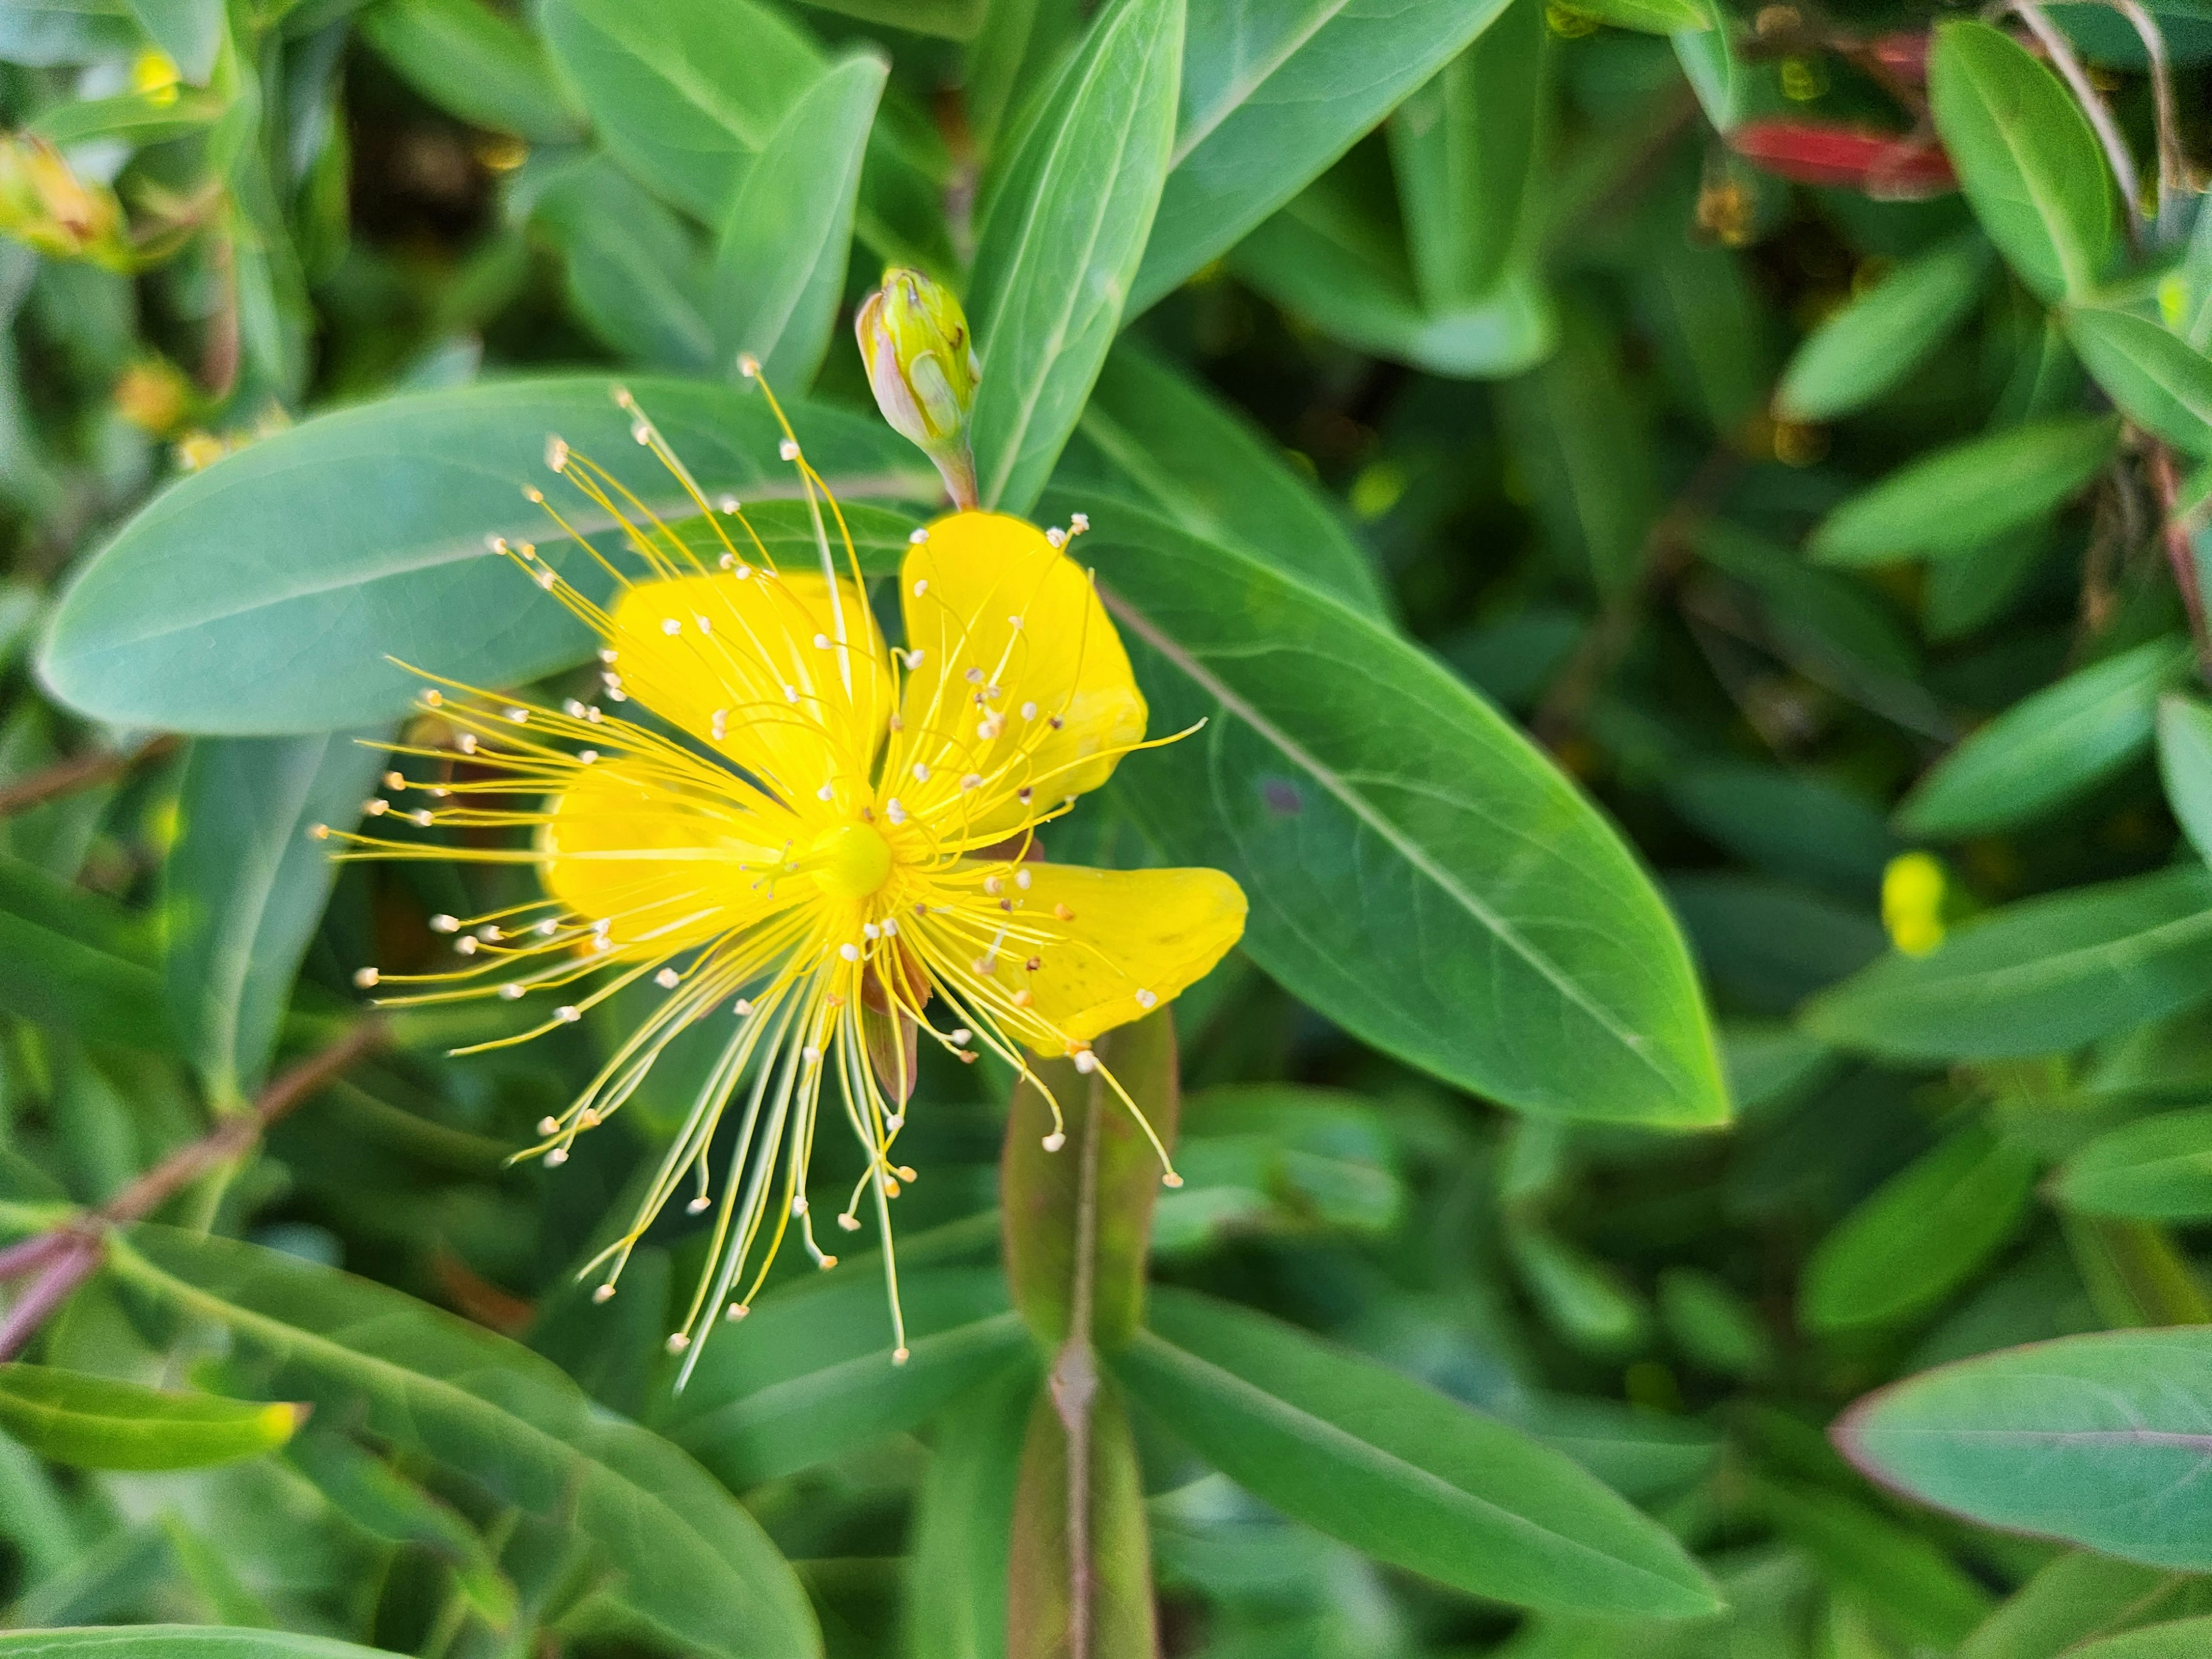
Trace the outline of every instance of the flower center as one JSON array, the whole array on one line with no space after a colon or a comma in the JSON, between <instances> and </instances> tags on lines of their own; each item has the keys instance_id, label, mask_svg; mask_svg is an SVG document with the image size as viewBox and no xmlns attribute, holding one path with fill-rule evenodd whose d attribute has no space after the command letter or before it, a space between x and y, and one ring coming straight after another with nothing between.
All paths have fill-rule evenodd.
<instances>
[{"instance_id":1,"label":"flower center","mask_svg":"<svg viewBox=\"0 0 2212 1659\"><path fill-rule=\"evenodd\" d=\"M850 823L829 830L814 841L805 862L818 888L824 893L840 899L861 899L881 889L890 874L893 860L890 847L879 832L866 823Z\"/></svg>"}]
</instances>

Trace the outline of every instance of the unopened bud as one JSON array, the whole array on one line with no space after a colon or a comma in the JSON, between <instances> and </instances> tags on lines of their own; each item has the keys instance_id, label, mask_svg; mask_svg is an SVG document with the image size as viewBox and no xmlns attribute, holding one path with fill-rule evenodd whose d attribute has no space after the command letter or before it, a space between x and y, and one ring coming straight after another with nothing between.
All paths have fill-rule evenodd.
<instances>
[{"instance_id":1,"label":"unopened bud","mask_svg":"<svg viewBox=\"0 0 2212 1659\"><path fill-rule=\"evenodd\" d=\"M159 357L143 360L128 368L116 384L112 396L115 409L131 424L155 437L165 437L176 431L191 412L195 397L191 383L173 364Z\"/></svg>"},{"instance_id":2,"label":"unopened bud","mask_svg":"<svg viewBox=\"0 0 2212 1659\"><path fill-rule=\"evenodd\" d=\"M881 287L862 304L855 320L856 336L877 403L890 424L927 453L939 471L956 504L964 508L976 506L975 471L967 429L981 374L969 326L958 301L949 290L919 271L895 266L886 270Z\"/></svg>"},{"instance_id":3,"label":"unopened bud","mask_svg":"<svg viewBox=\"0 0 2212 1659\"><path fill-rule=\"evenodd\" d=\"M0 136L0 232L23 242L41 253L55 258L85 258L112 270L128 270L132 265L131 252L125 237L122 210L111 189L79 179L58 150L46 139L33 134Z\"/></svg>"}]
</instances>

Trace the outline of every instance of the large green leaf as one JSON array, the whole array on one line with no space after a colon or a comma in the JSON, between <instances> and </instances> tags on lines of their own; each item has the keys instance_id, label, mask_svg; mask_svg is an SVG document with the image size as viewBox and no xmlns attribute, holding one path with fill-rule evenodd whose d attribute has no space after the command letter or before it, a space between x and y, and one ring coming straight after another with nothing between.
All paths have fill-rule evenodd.
<instances>
[{"instance_id":1,"label":"large green leaf","mask_svg":"<svg viewBox=\"0 0 2212 1659\"><path fill-rule=\"evenodd\" d=\"M2194 1659L2212 1649L2212 1615L2157 1624L2087 1643L2069 1650L2072 1659Z\"/></svg>"},{"instance_id":2,"label":"large green leaf","mask_svg":"<svg viewBox=\"0 0 2212 1659\"><path fill-rule=\"evenodd\" d=\"M203 1468L268 1453L289 1439L305 1415L304 1408L284 1403L251 1402L203 1394L164 1391L114 1379L40 1365L0 1364L0 1430L48 1460L82 1468L115 1470L161 1470Z\"/></svg>"},{"instance_id":3,"label":"large green leaf","mask_svg":"<svg viewBox=\"0 0 2212 1659\"><path fill-rule=\"evenodd\" d=\"M24 1017L72 1031L90 1041L143 1048L168 1049L176 1040L163 1006L162 984L145 927L106 899L70 885L21 860L0 854L0 1005Z\"/></svg>"},{"instance_id":4,"label":"large green leaf","mask_svg":"<svg viewBox=\"0 0 2212 1659\"><path fill-rule=\"evenodd\" d=\"M175 63L183 79L195 87L206 85L226 37L225 9L221 0L131 0L131 10L155 43Z\"/></svg>"},{"instance_id":5,"label":"large green leaf","mask_svg":"<svg viewBox=\"0 0 2212 1659\"><path fill-rule=\"evenodd\" d=\"M1407 94L1457 54L1503 10L1506 0L1281 0L1267 5L1203 4L1193 9L1184 58L1181 105L1167 185L1128 306L1129 315L1140 313L1242 237L1323 171Z\"/></svg>"},{"instance_id":6,"label":"large green leaf","mask_svg":"<svg viewBox=\"0 0 2212 1659\"><path fill-rule=\"evenodd\" d=\"M521 488L538 483L578 529L593 534L607 522L544 470L547 436L557 433L665 514L696 512L675 481L635 442L604 377L525 380L398 398L318 417L183 479L140 513L80 574L58 605L40 663L48 686L81 711L119 722L215 733L313 732L392 717L410 708L421 682L395 662L492 686L525 681L586 658L592 646L588 630L501 558L486 556L487 537L530 541L587 592L604 592L603 581ZM796 477L777 458L778 431L758 395L740 388L638 380L635 397L712 499L726 489L771 504L798 494ZM872 419L803 406L792 414L810 459L842 500L927 500L937 483L905 443Z\"/></svg>"},{"instance_id":7,"label":"large green leaf","mask_svg":"<svg viewBox=\"0 0 2212 1659\"><path fill-rule=\"evenodd\" d=\"M380 0L362 10L357 26L370 47L430 102L477 125L537 143L571 142L581 135L584 123L534 37L516 22L478 0Z\"/></svg>"},{"instance_id":8,"label":"large green leaf","mask_svg":"<svg viewBox=\"0 0 2212 1659\"><path fill-rule=\"evenodd\" d=\"M2212 1586L2174 1572L2082 1552L2063 1554L2040 1569L1974 1632L1958 1650L1957 1659L2054 1659L2081 1651L2077 1644L2154 1620L2205 1611L2212 1603Z\"/></svg>"},{"instance_id":9,"label":"large green leaf","mask_svg":"<svg viewBox=\"0 0 2212 1659\"><path fill-rule=\"evenodd\" d=\"M351 825L386 757L367 741L380 734L344 732L289 738L201 739L189 751L179 801L179 828L163 871L167 989L171 1014L211 1097L234 1102L257 1089L264 1075L300 963L324 908L336 870L325 845L308 836L312 824Z\"/></svg>"},{"instance_id":10,"label":"large green leaf","mask_svg":"<svg viewBox=\"0 0 2212 1659\"><path fill-rule=\"evenodd\" d=\"M1348 530L1340 510L1288 465L1271 438L1166 360L1126 336L1111 352L1042 507L1053 516L1084 510L1103 524L1110 519L1102 492L1133 502L1197 536L1230 545L1370 615L1383 616L1389 609L1373 558Z\"/></svg>"},{"instance_id":11,"label":"large green leaf","mask_svg":"<svg viewBox=\"0 0 2212 1659\"><path fill-rule=\"evenodd\" d=\"M906 1632L910 1659L1006 1659L1009 1575L1015 1497L1028 1415L1038 1389L1034 1367L1016 1366L970 1390L941 1413L933 1433L933 1454L921 1482L909 1535Z\"/></svg>"},{"instance_id":12,"label":"large green leaf","mask_svg":"<svg viewBox=\"0 0 2212 1659\"><path fill-rule=\"evenodd\" d=\"M1866 1473L1911 1496L1990 1527L2054 1536L2131 1560L2198 1571L2212 1569L2212 1492L2201 1476L2212 1449L2212 1328L2108 1332L2043 1342L1952 1364L1896 1383L1859 1401L1835 1427L1836 1440Z\"/></svg>"},{"instance_id":13,"label":"large green leaf","mask_svg":"<svg viewBox=\"0 0 2212 1659\"><path fill-rule=\"evenodd\" d=\"M903 1366L892 1364L890 1328L881 1273L857 1262L829 1283L769 1297L757 1304L741 1330L706 1346L683 1391L653 1424L732 1488L741 1491L914 1427L1029 1353L1027 1335L1008 1309L1004 1284L996 1270L942 1269L904 1274L900 1291L911 1356Z\"/></svg>"},{"instance_id":14,"label":"large green leaf","mask_svg":"<svg viewBox=\"0 0 2212 1659\"><path fill-rule=\"evenodd\" d=\"M582 97L599 137L629 170L667 200L710 224L720 225L744 173L800 96L817 83L821 70L820 52L793 23L757 0L660 0L645 7L621 0L554 0L545 8L544 28L556 59Z\"/></svg>"},{"instance_id":15,"label":"large green leaf","mask_svg":"<svg viewBox=\"0 0 2212 1659\"><path fill-rule=\"evenodd\" d=\"M2149 749L2161 694L2187 673L2193 655L2186 638L2155 640L2074 673L2031 695L1964 740L1920 780L1899 809L1898 822L1909 834L1923 837L1953 837L2004 829L2034 818L2087 792Z\"/></svg>"},{"instance_id":16,"label":"large green leaf","mask_svg":"<svg viewBox=\"0 0 2212 1659\"><path fill-rule=\"evenodd\" d=\"M1509 0L1495 24L1402 104L1389 121L1389 137L1413 270L1425 309L1439 313L1479 303L1498 286L1520 240L1536 178L1537 141L1547 91L1547 28L1539 0Z\"/></svg>"},{"instance_id":17,"label":"large green leaf","mask_svg":"<svg viewBox=\"0 0 2212 1659\"><path fill-rule=\"evenodd\" d=\"M1924 957L1890 956L1813 1000L1802 1016L1808 1030L1836 1046L1915 1060L2039 1055L2063 1052L2129 1027L2165 1017L2212 997L2212 872L2199 866L2081 888L2023 902L1957 930L1938 950Z\"/></svg>"},{"instance_id":18,"label":"large green leaf","mask_svg":"<svg viewBox=\"0 0 2212 1659\"><path fill-rule=\"evenodd\" d=\"M1808 546L1817 557L1835 564L1872 564L1914 556L1967 551L1999 534L2040 517L2076 493L2112 459L2118 439L2118 423L2108 416L2070 416L2037 422L1986 435L1924 456L1843 503L1820 524Z\"/></svg>"},{"instance_id":19,"label":"large green leaf","mask_svg":"<svg viewBox=\"0 0 2212 1659\"><path fill-rule=\"evenodd\" d=\"M1929 61L1929 84L1937 127L1964 191L1984 228L2027 286L2045 301L2085 295L2100 280L2112 252L2115 202L2112 179L2087 118L2057 76L2005 33L1984 21L1952 19L1938 26Z\"/></svg>"},{"instance_id":20,"label":"large green leaf","mask_svg":"<svg viewBox=\"0 0 2212 1659\"><path fill-rule=\"evenodd\" d=\"M2037 1167L2032 1157L1976 1126L1959 1131L1883 1185L1825 1237L1806 1266L1800 1299L1800 1320L1808 1329L1836 1331L1895 1322L1933 1306L1982 1266L2015 1230L2027 1207Z\"/></svg>"},{"instance_id":21,"label":"large green leaf","mask_svg":"<svg viewBox=\"0 0 2212 1659\"><path fill-rule=\"evenodd\" d=\"M0 1632L0 1659L395 1659L386 1651L329 1638L281 1631L204 1626L146 1625Z\"/></svg>"},{"instance_id":22,"label":"large green leaf","mask_svg":"<svg viewBox=\"0 0 2212 1659\"><path fill-rule=\"evenodd\" d=\"M2161 1114L2112 1130L2093 1139L2069 1158L2053 1179L2051 1194L2068 1207L2084 1212L2148 1220L2192 1222L2212 1217L2212 1109Z\"/></svg>"},{"instance_id":23,"label":"large green leaf","mask_svg":"<svg viewBox=\"0 0 2212 1659\"><path fill-rule=\"evenodd\" d=\"M598 1408L554 1366L509 1341L386 1287L252 1245L143 1225L113 1249L113 1270L127 1282L228 1329L246 1351L270 1363L274 1384L471 1479L507 1504L570 1527L590 1544L619 1613L660 1641L718 1659L794 1659L822 1650L813 1615L800 1585L749 1514L696 1464L666 1442Z\"/></svg>"},{"instance_id":24,"label":"large green leaf","mask_svg":"<svg viewBox=\"0 0 2212 1659\"><path fill-rule=\"evenodd\" d=\"M704 373L713 359L713 331L706 318L708 264L698 238L674 210L641 191L615 162L604 155L584 155L538 183L532 206L532 224L552 244L562 259L568 298L576 313L619 357L639 365L678 372Z\"/></svg>"},{"instance_id":25,"label":"large green leaf","mask_svg":"<svg viewBox=\"0 0 2212 1659\"><path fill-rule=\"evenodd\" d=\"M1520 374L1552 350L1556 327L1550 305L1527 272L1510 270L1490 291L1433 312L1425 307L1386 220L1377 222L1371 204L1356 204L1334 179L1325 179L1297 197L1240 243L1231 258L1237 274L1285 308L1358 349L1452 377L1498 378Z\"/></svg>"},{"instance_id":26,"label":"large green leaf","mask_svg":"<svg viewBox=\"0 0 2212 1659\"><path fill-rule=\"evenodd\" d=\"M1788 419L1805 422L1828 421L1864 407L1902 383L1964 321L1982 292L1990 261L1985 243L1969 234L1951 240L1901 265L1823 321L1793 355L1774 397L1778 413Z\"/></svg>"},{"instance_id":27,"label":"large green leaf","mask_svg":"<svg viewBox=\"0 0 2212 1659\"><path fill-rule=\"evenodd\" d=\"M1193 1449L1264 1501L1382 1559L1481 1596L1538 1608L1681 1617L1711 1612L1718 1601L1704 1574L1663 1530L1557 1452L1422 1385L1264 1316L1189 1291L1155 1291L1152 1328L1113 1358L1114 1369L1138 1401Z\"/></svg>"},{"instance_id":28,"label":"large green leaf","mask_svg":"<svg viewBox=\"0 0 2212 1659\"><path fill-rule=\"evenodd\" d=\"M1642 870L1583 797L1507 722L1446 671L1373 622L1232 550L1203 543L1131 511L1087 542L1160 732L1208 722L1203 732L1121 767L1115 789L1170 860L1227 869L1251 900L1244 948L1296 994L1364 1039L1467 1088L1530 1111L1688 1125L1721 1121L1727 1109L1710 1033L1681 938Z\"/></svg>"},{"instance_id":29,"label":"large green leaf","mask_svg":"<svg viewBox=\"0 0 2212 1659\"><path fill-rule=\"evenodd\" d=\"M2123 311L2084 306L2063 313L2067 337L2100 386L2132 422L2200 459L2212 453L2212 358L2154 321Z\"/></svg>"},{"instance_id":30,"label":"large green leaf","mask_svg":"<svg viewBox=\"0 0 2212 1659\"><path fill-rule=\"evenodd\" d=\"M844 285L861 163L889 67L880 58L861 53L832 66L791 106L734 196L716 253L710 311L719 368L732 374L740 353L756 356L775 387L799 393L811 385L828 350Z\"/></svg>"},{"instance_id":31,"label":"large green leaf","mask_svg":"<svg viewBox=\"0 0 2212 1659\"><path fill-rule=\"evenodd\" d=\"M984 369L970 426L982 505L1019 514L1030 508L1076 423L1121 322L1123 306L1150 232L1169 161L1184 37L1184 0L1121 0L1101 15L1054 89L1047 114L1030 126L994 198L981 233L969 300Z\"/></svg>"}]
</instances>

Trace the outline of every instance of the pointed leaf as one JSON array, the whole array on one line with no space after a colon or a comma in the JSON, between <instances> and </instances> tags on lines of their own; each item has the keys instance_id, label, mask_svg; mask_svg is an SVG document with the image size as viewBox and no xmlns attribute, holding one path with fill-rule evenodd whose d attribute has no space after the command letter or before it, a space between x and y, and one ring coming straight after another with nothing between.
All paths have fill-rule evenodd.
<instances>
[{"instance_id":1,"label":"pointed leaf","mask_svg":"<svg viewBox=\"0 0 2212 1659\"><path fill-rule=\"evenodd\" d=\"M2176 692L2160 698L2157 709L2157 729L2159 763L2168 805L2198 856L2212 863L2212 711L2201 700Z\"/></svg>"},{"instance_id":2,"label":"pointed leaf","mask_svg":"<svg viewBox=\"0 0 2212 1659\"><path fill-rule=\"evenodd\" d=\"M1074 1598L1069 1536L1071 1499L1067 1434L1048 1391L1038 1389L1030 1414L1016 1495L1008 1573L1007 1659L1058 1659L1079 1650L1095 1659L1152 1659L1158 1652L1142 1479L1130 1425L1111 1385L1101 1389L1090 1407L1087 1480L1087 1646L1077 1650L1071 1642Z\"/></svg>"},{"instance_id":3,"label":"pointed leaf","mask_svg":"<svg viewBox=\"0 0 2212 1659\"><path fill-rule=\"evenodd\" d=\"M1956 237L1899 266L1823 321L1792 356L1776 394L1776 409L1784 418L1800 422L1830 421L1873 403L1905 380L1965 319L1982 294L1990 262L1986 243L1972 234Z\"/></svg>"},{"instance_id":4,"label":"pointed leaf","mask_svg":"<svg viewBox=\"0 0 2212 1659\"><path fill-rule=\"evenodd\" d=\"M2202 1475L2212 1450L2212 1329L2119 1331L2058 1339L1955 1363L1911 1377L1860 1400L1833 1429L1838 1443L1869 1475L1917 1499L1989 1526L2056 1537L2135 1561L2197 1571L2212 1568L2212 1492Z\"/></svg>"},{"instance_id":5,"label":"pointed leaf","mask_svg":"<svg viewBox=\"0 0 2212 1659\"><path fill-rule=\"evenodd\" d=\"M90 1042L161 1050L174 1048L176 1037L163 1009L162 983L143 925L106 899L65 883L27 863L0 853L0 1005L25 1018L72 1031Z\"/></svg>"},{"instance_id":6,"label":"pointed leaf","mask_svg":"<svg viewBox=\"0 0 2212 1659\"><path fill-rule=\"evenodd\" d=\"M0 1632L0 1659L397 1659L389 1653L329 1638L281 1631L208 1626L146 1625Z\"/></svg>"},{"instance_id":7,"label":"pointed leaf","mask_svg":"<svg viewBox=\"0 0 2212 1659\"><path fill-rule=\"evenodd\" d=\"M584 118L555 76L540 42L517 22L478 0L381 0L361 11L358 27L368 46L429 102L477 125L538 143L572 142L583 135ZM179 0L159 0L173 7Z\"/></svg>"},{"instance_id":8,"label":"pointed leaf","mask_svg":"<svg viewBox=\"0 0 2212 1659\"><path fill-rule=\"evenodd\" d=\"M1198 541L1130 512L1086 542L1160 732L1208 722L1203 733L1123 765L1115 787L1168 860L1227 869L1252 901L1243 948L1296 994L1364 1039L1462 1086L1528 1111L1682 1125L1720 1121L1728 1110L1698 988L1674 921L1616 833L1524 737L1435 662L1367 619L1231 550Z\"/></svg>"},{"instance_id":9,"label":"pointed leaf","mask_svg":"<svg viewBox=\"0 0 2212 1659\"><path fill-rule=\"evenodd\" d=\"M2160 1114L2100 1135L2072 1155L2056 1175L2050 1191L2061 1203L2081 1212L2156 1221L2195 1222L2212 1217L2212 1109Z\"/></svg>"},{"instance_id":10,"label":"pointed leaf","mask_svg":"<svg viewBox=\"0 0 2212 1659\"><path fill-rule=\"evenodd\" d=\"M1193 7L1170 175L1154 231L1129 300L1128 315L1138 315L1239 240L1329 167L1400 101L1452 58L1504 9L1506 0L1280 0L1265 6L1207 4Z\"/></svg>"},{"instance_id":11,"label":"pointed leaf","mask_svg":"<svg viewBox=\"0 0 2212 1659\"><path fill-rule=\"evenodd\" d=\"M514 1343L381 1285L248 1244L143 1225L112 1247L112 1269L125 1281L228 1330L246 1352L269 1363L278 1384L476 1481L503 1503L571 1528L590 1545L607 1582L604 1595L654 1640L716 1659L798 1659L821 1653L819 1632L802 1588L751 1516L698 1466L666 1442L595 1407L562 1373Z\"/></svg>"},{"instance_id":12,"label":"pointed leaf","mask_svg":"<svg viewBox=\"0 0 2212 1659\"><path fill-rule=\"evenodd\" d=\"M586 534L608 526L544 469L546 439L557 433L667 516L695 512L677 482L634 441L603 377L523 380L396 398L319 416L180 480L143 510L77 576L58 605L40 664L47 686L80 711L120 723L228 734L323 731L398 716L411 707L422 681L389 659L492 687L524 681L586 659L595 642L589 631L503 559L485 555L488 537L530 541L589 593L605 593L604 580L521 489L539 483ZM726 489L750 503L795 497L798 481L776 455L780 434L762 398L741 389L648 380L631 383L638 400L712 500ZM811 461L843 501L931 500L938 483L900 438L871 418L802 406L791 411ZM854 533L894 565L911 520L891 527L861 507ZM783 546L806 563L815 558L802 514L782 526ZM774 511L755 520L770 538Z\"/></svg>"},{"instance_id":13,"label":"pointed leaf","mask_svg":"<svg viewBox=\"0 0 2212 1659\"><path fill-rule=\"evenodd\" d=\"M883 58L861 53L833 65L791 106L735 194L716 254L710 307L719 369L729 374L741 353L754 356L778 391L801 393L811 384L828 349L843 291L861 163L889 67Z\"/></svg>"},{"instance_id":14,"label":"pointed leaf","mask_svg":"<svg viewBox=\"0 0 2212 1659\"><path fill-rule=\"evenodd\" d=\"M2200 459L2212 454L2212 358L2154 321L2122 311L2087 307L2069 308L2063 313L2068 338L2098 385L2133 422Z\"/></svg>"},{"instance_id":15,"label":"pointed leaf","mask_svg":"<svg viewBox=\"0 0 2212 1659\"><path fill-rule=\"evenodd\" d=\"M1124 303L1152 223L1168 163L1184 37L1184 0L1120 0L1099 16L1054 89L1046 115L1031 127L1011 162L981 232L969 302L984 369L970 428L983 506L1020 514L1031 507L1074 426L1121 319Z\"/></svg>"},{"instance_id":16,"label":"pointed leaf","mask_svg":"<svg viewBox=\"0 0 2212 1659\"><path fill-rule=\"evenodd\" d=\"M1694 1617L1719 1605L1705 1577L1664 1531L1559 1454L1425 1386L1262 1315L1188 1291L1156 1290L1152 1325L1112 1362L1133 1397L1178 1437L1262 1500L1386 1562L1425 1574L1468 1593L1528 1607L1598 1613Z\"/></svg>"},{"instance_id":17,"label":"pointed leaf","mask_svg":"<svg viewBox=\"0 0 2212 1659\"><path fill-rule=\"evenodd\" d=\"M1811 1001L1802 1017L1807 1030L1834 1045L1907 1060L1985 1059L2056 1054L2194 1006L2212 995L2212 872L2198 866L2069 890L2014 904L1955 931L1936 951L1923 957L1890 956Z\"/></svg>"},{"instance_id":18,"label":"pointed leaf","mask_svg":"<svg viewBox=\"0 0 2212 1659\"><path fill-rule=\"evenodd\" d=\"M228 1399L212 1395L160 1390L123 1381L40 1365L0 1364L0 1429L43 1458L82 1468L139 1471L201 1468L266 1454L288 1441L306 1416L306 1407Z\"/></svg>"}]
</instances>

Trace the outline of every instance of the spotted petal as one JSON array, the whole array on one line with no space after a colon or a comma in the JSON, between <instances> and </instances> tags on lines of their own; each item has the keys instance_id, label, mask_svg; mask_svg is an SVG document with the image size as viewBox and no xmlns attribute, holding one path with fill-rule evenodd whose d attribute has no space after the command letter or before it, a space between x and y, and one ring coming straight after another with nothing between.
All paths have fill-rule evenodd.
<instances>
[{"instance_id":1,"label":"spotted petal","mask_svg":"<svg viewBox=\"0 0 2212 1659\"><path fill-rule=\"evenodd\" d=\"M1122 750L1143 738L1147 712L1120 639L1085 572L1030 524L1006 515L968 511L937 521L904 559L901 578L907 645L921 654L910 671L901 708L906 726L897 762L921 761L930 774L905 800L909 811L962 805L954 835L958 844L975 848L1005 837L1060 800L1096 788L1109 778Z\"/></svg>"}]
</instances>

